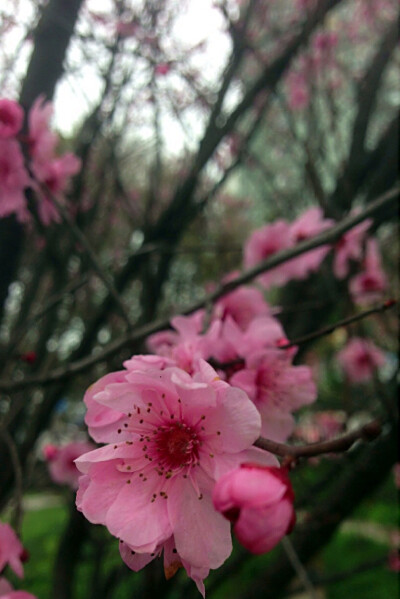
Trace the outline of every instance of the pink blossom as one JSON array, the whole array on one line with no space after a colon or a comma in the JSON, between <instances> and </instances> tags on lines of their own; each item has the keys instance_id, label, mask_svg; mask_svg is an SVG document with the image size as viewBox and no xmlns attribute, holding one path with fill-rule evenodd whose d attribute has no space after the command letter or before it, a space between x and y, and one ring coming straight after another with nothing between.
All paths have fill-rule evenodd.
<instances>
[{"instance_id":1,"label":"pink blossom","mask_svg":"<svg viewBox=\"0 0 400 599\"><path fill-rule=\"evenodd\" d=\"M246 329L242 330L230 316L227 316L220 329L219 336L210 343L210 355L215 358L220 362L228 362L234 360L239 357L245 358L257 350L280 347L283 343L287 342L286 335L282 326L278 320L272 316L261 316L253 318ZM286 354L291 356L295 354L297 350L296 346L284 351Z\"/></svg>"},{"instance_id":2,"label":"pink blossom","mask_svg":"<svg viewBox=\"0 0 400 599\"><path fill-rule=\"evenodd\" d=\"M132 37L136 36L138 32L141 28L139 24L134 21L129 22L119 21L116 24L116 32L120 37L125 38Z\"/></svg>"},{"instance_id":3,"label":"pink blossom","mask_svg":"<svg viewBox=\"0 0 400 599\"><path fill-rule=\"evenodd\" d=\"M0 572L4 569L6 565L9 565L16 575L22 578L24 573L22 563L27 560L28 555L16 534L9 524L0 522Z\"/></svg>"},{"instance_id":4,"label":"pink blossom","mask_svg":"<svg viewBox=\"0 0 400 599\"><path fill-rule=\"evenodd\" d=\"M0 139L0 218L15 213L19 217L23 215L26 209L26 203L24 189L28 187L30 183L29 177L24 165L23 157L18 142L12 139L4 140Z\"/></svg>"},{"instance_id":5,"label":"pink blossom","mask_svg":"<svg viewBox=\"0 0 400 599\"><path fill-rule=\"evenodd\" d=\"M394 549L389 553L388 560L388 568L394 572L400 572L400 554L399 549Z\"/></svg>"},{"instance_id":6,"label":"pink blossom","mask_svg":"<svg viewBox=\"0 0 400 599\"><path fill-rule=\"evenodd\" d=\"M242 286L219 299L215 305L213 313L213 318L223 320L229 315L238 325L242 330L246 329L254 317L268 315L270 312L270 308L263 295L258 289L249 287Z\"/></svg>"},{"instance_id":7,"label":"pink blossom","mask_svg":"<svg viewBox=\"0 0 400 599\"><path fill-rule=\"evenodd\" d=\"M170 339L171 345L167 344L158 348L158 353L166 357L170 360L170 365L174 364L180 368L191 374L197 369L197 364L200 359L207 359L211 354L211 349L217 341L220 325L219 321L213 322L207 332L203 334L201 333L204 317L204 311L201 310L189 316L179 316L175 317L171 320L171 324L177 332Z\"/></svg>"},{"instance_id":8,"label":"pink blossom","mask_svg":"<svg viewBox=\"0 0 400 599\"><path fill-rule=\"evenodd\" d=\"M350 261L360 261L362 257L363 243L366 233L373 222L369 219L368 219L348 231L339 239L334 248L334 261L333 268L335 276L340 279L344 278L349 274Z\"/></svg>"},{"instance_id":9,"label":"pink blossom","mask_svg":"<svg viewBox=\"0 0 400 599\"><path fill-rule=\"evenodd\" d=\"M81 478L76 505L92 523L102 523L132 551L140 555L129 565L138 570L164 548L164 553L175 549L183 566L203 591L202 580L211 568L218 568L232 552L229 525L213 508L211 498L212 489L216 479L245 460L254 450L249 449L260 433L260 417L253 404L241 390L233 388L219 379L215 371L205 361L200 361L198 371L193 377L180 368L168 367L164 369L131 370L125 375L129 385L104 387L103 393L96 396L96 401L121 412L129 419L124 429L131 435L130 440L105 446L80 457L76 462L80 471L86 475Z\"/></svg>"},{"instance_id":10,"label":"pink blossom","mask_svg":"<svg viewBox=\"0 0 400 599\"><path fill-rule=\"evenodd\" d=\"M295 437L303 442L309 443L318 442L324 440L330 439L343 430L345 422L345 415L343 412L331 411L325 411L306 416L295 429L293 433Z\"/></svg>"},{"instance_id":11,"label":"pink blossom","mask_svg":"<svg viewBox=\"0 0 400 599\"><path fill-rule=\"evenodd\" d=\"M304 109L308 106L310 99L310 95L307 82L305 77L303 73L291 72L287 78L288 90L288 104L291 109L295 111Z\"/></svg>"},{"instance_id":12,"label":"pink blossom","mask_svg":"<svg viewBox=\"0 0 400 599\"><path fill-rule=\"evenodd\" d=\"M5 578L1 577L0 578L0 598L7 594L8 593L10 593L13 589L11 585Z\"/></svg>"},{"instance_id":13,"label":"pink blossom","mask_svg":"<svg viewBox=\"0 0 400 599\"><path fill-rule=\"evenodd\" d=\"M334 224L333 220L324 218L321 208L317 207L312 207L301 214L290 226L290 233L295 244L314 237L325 230L329 228ZM293 278L300 280L304 279L312 273L317 271L322 261L330 250L330 246L322 246L305 253L291 260L287 263L287 267L291 269Z\"/></svg>"},{"instance_id":14,"label":"pink blossom","mask_svg":"<svg viewBox=\"0 0 400 599\"><path fill-rule=\"evenodd\" d=\"M270 257L276 253L292 246L292 241L289 224L283 220L279 220L273 223L256 230L252 234L245 244L244 253L244 264L246 269L254 267L260 262ZM292 273L285 263L260 275L258 279L264 286L269 287L273 285L283 285L289 281Z\"/></svg>"},{"instance_id":15,"label":"pink blossom","mask_svg":"<svg viewBox=\"0 0 400 599\"><path fill-rule=\"evenodd\" d=\"M81 162L73 153L67 153L62 156L45 162L33 162L32 166L32 170L37 180L47 188L49 192L41 187L37 186L38 204L38 210L40 218L43 224L47 226L52 222L58 222L62 219L52 199L52 195L62 200L62 195L65 191L68 185L71 176L75 175L80 170Z\"/></svg>"},{"instance_id":16,"label":"pink blossom","mask_svg":"<svg viewBox=\"0 0 400 599\"><path fill-rule=\"evenodd\" d=\"M14 137L19 132L22 127L24 115L23 109L17 102L7 99L0 99L0 138L5 138Z\"/></svg>"},{"instance_id":17,"label":"pink blossom","mask_svg":"<svg viewBox=\"0 0 400 599\"><path fill-rule=\"evenodd\" d=\"M295 514L293 506L294 495L290 481L285 471L279 468L246 463L222 476L216 483L213 493L214 507L235 524L233 528L236 536L241 544L253 553L259 554L267 552L277 545L283 537L291 531L295 523Z\"/></svg>"},{"instance_id":18,"label":"pink blossom","mask_svg":"<svg viewBox=\"0 0 400 599\"><path fill-rule=\"evenodd\" d=\"M350 293L354 301L361 304L373 302L379 300L387 287L387 280L382 268L381 260L377 243L375 239L370 239L367 241L366 254L364 265L364 271L352 278L349 283L349 287Z\"/></svg>"},{"instance_id":19,"label":"pink blossom","mask_svg":"<svg viewBox=\"0 0 400 599\"><path fill-rule=\"evenodd\" d=\"M37 179L45 184L53 195L57 195L65 191L70 178L72 176L79 172L81 165L81 160L71 153L65 153L65 154L46 163L33 165L34 172Z\"/></svg>"},{"instance_id":20,"label":"pink blossom","mask_svg":"<svg viewBox=\"0 0 400 599\"><path fill-rule=\"evenodd\" d=\"M155 74L164 76L165 75L170 71L170 65L167 63L160 63L156 65L154 69Z\"/></svg>"},{"instance_id":21,"label":"pink blossom","mask_svg":"<svg viewBox=\"0 0 400 599\"><path fill-rule=\"evenodd\" d=\"M148 349L153 353L157 353L161 355L169 355L172 348L178 341L179 337L175 331L169 330L165 330L151 335L147 338L146 343Z\"/></svg>"},{"instance_id":22,"label":"pink blossom","mask_svg":"<svg viewBox=\"0 0 400 599\"><path fill-rule=\"evenodd\" d=\"M88 442L72 442L60 447L56 447L55 445L45 446L43 452L45 457L48 462L50 475L53 481L58 484L65 484L69 486L73 489L77 489L78 485L79 473L75 464L76 459L83 454L93 449L93 444Z\"/></svg>"},{"instance_id":23,"label":"pink blossom","mask_svg":"<svg viewBox=\"0 0 400 599\"><path fill-rule=\"evenodd\" d=\"M312 44L314 49L318 51L323 52L329 51L336 47L338 42L338 36L336 32L328 31L320 31L314 36Z\"/></svg>"},{"instance_id":24,"label":"pink blossom","mask_svg":"<svg viewBox=\"0 0 400 599\"><path fill-rule=\"evenodd\" d=\"M338 354L337 359L343 370L351 383L362 383L370 381L378 368L384 365L386 361L384 353L371 341L354 336Z\"/></svg>"},{"instance_id":25,"label":"pink blossom","mask_svg":"<svg viewBox=\"0 0 400 599\"><path fill-rule=\"evenodd\" d=\"M262 435L277 441L286 440L293 430L294 424L292 413L300 408L313 402L316 398L317 392L310 368L306 366L293 366L289 355L277 349L271 348L256 351L246 357L245 367L231 377L230 383L244 390L256 406L261 415L262 421Z\"/></svg>"}]
</instances>

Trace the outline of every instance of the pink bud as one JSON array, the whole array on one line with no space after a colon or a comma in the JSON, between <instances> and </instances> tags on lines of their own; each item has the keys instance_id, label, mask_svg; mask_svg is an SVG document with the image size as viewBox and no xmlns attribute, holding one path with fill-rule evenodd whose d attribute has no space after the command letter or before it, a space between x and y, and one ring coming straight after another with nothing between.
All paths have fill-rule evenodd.
<instances>
[{"instance_id":1,"label":"pink bud","mask_svg":"<svg viewBox=\"0 0 400 599\"><path fill-rule=\"evenodd\" d=\"M154 70L157 75L165 75L169 72L170 68L170 67L168 63L160 63L156 65Z\"/></svg>"},{"instance_id":2,"label":"pink bud","mask_svg":"<svg viewBox=\"0 0 400 599\"><path fill-rule=\"evenodd\" d=\"M58 449L55 445L49 444L43 447L43 454L46 460L49 461L54 460L58 453Z\"/></svg>"},{"instance_id":3,"label":"pink bud","mask_svg":"<svg viewBox=\"0 0 400 599\"><path fill-rule=\"evenodd\" d=\"M30 365L35 363L37 359L37 355L36 352L32 351L28 351L20 355L20 360Z\"/></svg>"},{"instance_id":4,"label":"pink bud","mask_svg":"<svg viewBox=\"0 0 400 599\"><path fill-rule=\"evenodd\" d=\"M293 506L294 495L290 481L285 470L274 467L267 467L256 464L243 464L238 468L229 472L220 478L214 487L213 496L214 507L234 523L233 529L240 543L250 551L257 554L268 552L287 534L292 530L295 522L295 514Z\"/></svg>"}]
</instances>

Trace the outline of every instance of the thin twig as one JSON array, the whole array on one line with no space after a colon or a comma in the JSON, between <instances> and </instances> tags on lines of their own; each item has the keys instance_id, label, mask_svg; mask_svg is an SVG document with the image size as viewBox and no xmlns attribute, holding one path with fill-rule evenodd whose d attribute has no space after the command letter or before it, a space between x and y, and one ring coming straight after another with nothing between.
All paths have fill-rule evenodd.
<instances>
[{"instance_id":1,"label":"thin twig","mask_svg":"<svg viewBox=\"0 0 400 599\"><path fill-rule=\"evenodd\" d=\"M282 545L286 554L305 590L308 594L309 599L316 599L316 595L314 586L310 578L306 569L301 562L289 538L287 536L282 539Z\"/></svg>"},{"instance_id":2,"label":"thin twig","mask_svg":"<svg viewBox=\"0 0 400 599\"><path fill-rule=\"evenodd\" d=\"M41 188L43 193L50 197L51 201L55 206L75 238L83 248L90 264L99 277L103 282L119 309L121 315L130 329L132 327L132 323L128 313L115 287L111 278L107 272L106 273L98 260L95 253L86 237L70 217L67 211L55 196L48 188L48 186L40 182L36 181Z\"/></svg>"},{"instance_id":3,"label":"thin twig","mask_svg":"<svg viewBox=\"0 0 400 599\"><path fill-rule=\"evenodd\" d=\"M90 281L87 275L83 275L77 282L75 281L70 282L61 292L53 295L42 309L37 311L23 323L23 328L16 332L15 337L12 344L12 348L16 348L28 332L31 326L56 307L64 299L66 295L73 294ZM13 353L13 349L8 348L8 353Z\"/></svg>"},{"instance_id":4,"label":"thin twig","mask_svg":"<svg viewBox=\"0 0 400 599\"><path fill-rule=\"evenodd\" d=\"M375 313L381 313L397 305L398 301L394 299L389 299L380 305L338 321L319 330L300 337L280 346L280 349L286 349L295 346L300 345L331 333L341 327L347 326L363 319Z\"/></svg>"},{"instance_id":5,"label":"thin twig","mask_svg":"<svg viewBox=\"0 0 400 599\"><path fill-rule=\"evenodd\" d=\"M328 441L314 443L305 445L291 446L260 437L254 444L255 446L270 452L281 457L292 457L296 458L305 457L311 457L329 453L337 453L346 451L358 440L369 442L373 440L379 436L381 432L381 426L379 420L373 420L360 428L350 432L344 436Z\"/></svg>"},{"instance_id":6,"label":"thin twig","mask_svg":"<svg viewBox=\"0 0 400 599\"><path fill-rule=\"evenodd\" d=\"M333 574L322 575L318 576L310 574L310 578L315 587L319 587L323 585L334 584L352 577L382 566L387 563L387 555L383 556L383 557L372 560ZM295 595L301 592L303 587L299 585L297 585L288 589L286 596Z\"/></svg>"},{"instance_id":7,"label":"thin twig","mask_svg":"<svg viewBox=\"0 0 400 599\"><path fill-rule=\"evenodd\" d=\"M181 315L188 315L217 300L242 285L247 283L259 275L299 255L323 245L333 243L347 231L368 218L372 217L381 210L393 203L397 196L400 188L396 187L370 203L363 211L355 215L347 217L334 226L314 238L301 242L293 248L279 252L255 267L246 271L241 275L221 285L217 289L189 307L178 311ZM57 368L45 376L29 377L20 381L0 381L0 390L7 393L20 390L35 385L44 385L63 380L89 369L95 365L110 358L124 348L140 341L154 333L170 328L170 317L150 323L131 331L112 342L101 352L70 363L66 366Z\"/></svg>"},{"instance_id":8,"label":"thin twig","mask_svg":"<svg viewBox=\"0 0 400 599\"><path fill-rule=\"evenodd\" d=\"M20 534L23 514L22 500L23 496L23 474L16 444L7 430L1 427L0 430L0 435L4 440L8 448L14 472L15 480L15 508L13 520L13 526L17 533Z\"/></svg>"}]
</instances>

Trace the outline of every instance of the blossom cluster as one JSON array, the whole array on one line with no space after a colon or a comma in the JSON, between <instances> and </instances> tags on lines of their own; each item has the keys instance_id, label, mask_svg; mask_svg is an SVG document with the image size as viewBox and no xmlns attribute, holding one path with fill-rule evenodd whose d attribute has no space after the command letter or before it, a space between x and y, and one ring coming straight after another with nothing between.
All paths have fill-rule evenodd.
<instances>
[{"instance_id":1,"label":"blossom cluster","mask_svg":"<svg viewBox=\"0 0 400 599\"><path fill-rule=\"evenodd\" d=\"M28 559L28 554L22 545L16 534L9 524L0 522L0 599L36 599L32 594L24 591L17 591L13 590L12 586L7 579L2 576L3 571L8 565L18 577L22 578L24 574L23 567L23 562Z\"/></svg>"},{"instance_id":2,"label":"blossom cluster","mask_svg":"<svg viewBox=\"0 0 400 599\"><path fill-rule=\"evenodd\" d=\"M59 221L60 217L52 198L62 201L71 176L75 175L80 170L81 162L74 154L67 152L60 156L56 155L56 147L58 143L58 137L50 128L50 120L52 113L52 105L41 95L34 103L27 116L26 133L23 132L24 116L23 108L16 102L8 99L0 99L0 218L15 214L19 222L27 222L29 218L26 195L28 189L34 190L36 201L35 207L42 224L46 226L55 221Z\"/></svg>"},{"instance_id":3,"label":"blossom cluster","mask_svg":"<svg viewBox=\"0 0 400 599\"><path fill-rule=\"evenodd\" d=\"M387 279L383 269L377 239L366 236L373 221L367 219L346 232L334 245L324 245L306 252L271 269L259 276L258 281L267 289L273 286L281 286L293 280L304 280L319 269L326 256L333 250L333 272L336 278L340 280L352 275L349 281L349 292L354 302L360 304L368 304L380 299L387 286ZM245 244L244 253L244 267L249 268L254 267L261 261L280 251L292 248L298 243L312 238L330 228L335 222L331 219L325 218L320 207L312 207L301 214L297 219L290 223L282 219L254 231ZM358 264L359 272L355 275L352 268Z\"/></svg>"},{"instance_id":4,"label":"blossom cluster","mask_svg":"<svg viewBox=\"0 0 400 599\"><path fill-rule=\"evenodd\" d=\"M91 522L104 524L119 541L121 556L130 568L137 571L163 552L166 577L171 576L182 566L204 594L203 580L211 569L219 567L230 554L232 547L229 521L234 522L234 532L245 547L256 553L269 550L290 530L294 522L293 497L289 481L280 469L275 456L252 446L261 433L279 441L287 439L294 427L293 412L316 399L316 389L309 367L292 365L296 348L280 349L287 340L284 331L258 289L242 287L216 302L208 327L206 312L199 311L190 316L173 318L172 329L150 336L148 343L151 354L133 357L124 363L125 369L105 376L89 388L84 399L87 407L86 422L90 435L95 441L106 445L78 458L76 464L82 473L77 498L77 506ZM235 495L236 483L227 484L225 476L237 476L240 488L242 477L260 479L265 484L254 483L255 497ZM230 491L235 510L225 509Z\"/></svg>"},{"instance_id":5,"label":"blossom cluster","mask_svg":"<svg viewBox=\"0 0 400 599\"><path fill-rule=\"evenodd\" d=\"M91 438L103 446L80 456L75 462L80 472L77 506L91 522L105 525L119 541L120 555L130 568L137 571L163 553L165 573L168 579L182 566L204 595L204 578L227 559L232 549L230 526L241 543L253 553L269 552L294 525L293 493L287 474L273 455L252 446L260 435L278 442L285 442L295 430L294 413L315 401L317 392L310 367L293 363L299 348L289 343L285 331L259 288L242 286L220 298L209 311L199 310L191 315L173 317L170 328L151 335L147 341L149 355L134 355L124 363L124 369L106 375L89 388L84 398L87 409L85 420ZM318 234L334 224L317 208L311 208L292 223L281 220L255 231L244 247L244 263L248 268L274 253ZM364 267L381 273L376 240L365 238L370 225L369 220L346 232L334 247L334 270L338 278L348 277L355 262L364 260ZM292 259L260 276L258 281L265 287L303 279L317 270L332 248L324 245ZM350 379L355 383L365 379L358 375L359 370L383 365L382 355L367 344L362 357L351 347L343 350Z\"/></svg>"}]
</instances>

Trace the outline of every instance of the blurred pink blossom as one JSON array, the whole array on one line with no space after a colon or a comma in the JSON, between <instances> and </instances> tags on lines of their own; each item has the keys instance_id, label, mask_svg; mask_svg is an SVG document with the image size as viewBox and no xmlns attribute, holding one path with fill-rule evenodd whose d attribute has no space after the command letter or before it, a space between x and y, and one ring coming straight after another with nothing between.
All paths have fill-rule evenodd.
<instances>
[{"instance_id":1,"label":"blurred pink blossom","mask_svg":"<svg viewBox=\"0 0 400 599\"><path fill-rule=\"evenodd\" d=\"M388 560L388 568L394 572L400 572L400 553L399 549L394 549L389 553Z\"/></svg>"},{"instance_id":2,"label":"blurred pink blossom","mask_svg":"<svg viewBox=\"0 0 400 599\"><path fill-rule=\"evenodd\" d=\"M65 484L74 489L78 489L79 472L75 464L75 460L81 455L93 449L93 444L88 442L72 442L59 447L52 445L43 447L43 454L48 463L50 475L53 481L58 484Z\"/></svg>"},{"instance_id":3,"label":"blurred pink blossom","mask_svg":"<svg viewBox=\"0 0 400 599\"><path fill-rule=\"evenodd\" d=\"M349 282L349 287L350 293L354 301L361 304L373 302L381 299L383 293L387 287L387 279L382 267L381 259L376 239L368 239L366 249L366 254L364 262L364 270L359 274L353 277Z\"/></svg>"},{"instance_id":4,"label":"blurred pink blossom","mask_svg":"<svg viewBox=\"0 0 400 599\"><path fill-rule=\"evenodd\" d=\"M335 222L331 219L324 218L322 209L318 207L312 207L301 214L290 226L290 234L294 244L314 237L332 226ZM329 246L325 245L304 253L286 263L287 267L291 269L293 278L300 280L307 278L312 273L317 271L325 257L330 250Z\"/></svg>"},{"instance_id":5,"label":"blurred pink blossom","mask_svg":"<svg viewBox=\"0 0 400 599\"><path fill-rule=\"evenodd\" d=\"M30 178L25 168L22 154L18 142L13 139L0 139L0 218L15 213L18 217L23 219L26 208L26 203L24 191L30 184Z\"/></svg>"},{"instance_id":6,"label":"blurred pink blossom","mask_svg":"<svg viewBox=\"0 0 400 599\"><path fill-rule=\"evenodd\" d=\"M215 304L213 314L213 318L223 320L229 315L238 325L244 331L255 317L267 315L270 313L270 308L263 295L257 288L241 286L227 294L218 300Z\"/></svg>"},{"instance_id":7,"label":"blurred pink blossom","mask_svg":"<svg viewBox=\"0 0 400 599\"><path fill-rule=\"evenodd\" d=\"M154 70L154 74L163 76L169 73L170 69L170 65L167 63L160 63L155 66Z\"/></svg>"},{"instance_id":8,"label":"blurred pink blossom","mask_svg":"<svg viewBox=\"0 0 400 599\"><path fill-rule=\"evenodd\" d=\"M308 105L310 100L310 95L307 81L304 74L299 72L290 72L287 78L288 94L288 104L291 110L301 110L305 109Z\"/></svg>"},{"instance_id":9,"label":"blurred pink blossom","mask_svg":"<svg viewBox=\"0 0 400 599\"><path fill-rule=\"evenodd\" d=\"M14 531L9 524L0 522L0 572L8 565L18 577L22 578L24 574L22 563L28 559L28 554Z\"/></svg>"},{"instance_id":10,"label":"blurred pink blossom","mask_svg":"<svg viewBox=\"0 0 400 599\"><path fill-rule=\"evenodd\" d=\"M337 354L337 359L343 370L351 383L362 383L370 381L378 368L384 365L386 361L385 355L372 341L357 337L353 337L348 342L344 348Z\"/></svg>"},{"instance_id":11,"label":"blurred pink blossom","mask_svg":"<svg viewBox=\"0 0 400 599\"><path fill-rule=\"evenodd\" d=\"M14 137L19 132L22 127L24 115L22 107L17 102L7 99L0 99L0 139L5 138Z\"/></svg>"},{"instance_id":12,"label":"blurred pink blossom","mask_svg":"<svg viewBox=\"0 0 400 599\"><path fill-rule=\"evenodd\" d=\"M115 26L115 30L118 35L123 38L133 37L137 35L137 33L141 30L141 26L137 23L135 21L127 22L122 21L118 21Z\"/></svg>"},{"instance_id":13,"label":"blurred pink blossom","mask_svg":"<svg viewBox=\"0 0 400 599\"><path fill-rule=\"evenodd\" d=\"M38 182L43 183L49 191L35 184L38 198L38 210L40 218L43 224L47 226L52 222L60 222L61 217L57 209L51 196L52 194L62 201L63 197L62 195L66 190L71 176L75 175L80 170L81 162L73 153L67 153L57 158L53 158L47 162L33 162L32 166L32 170Z\"/></svg>"},{"instance_id":14,"label":"blurred pink blossom","mask_svg":"<svg viewBox=\"0 0 400 599\"><path fill-rule=\"evenodd\" d=\"M292 432L294 427L292 412L315 401L317 394L316 386L312 378L311 369L307 366L292 366L290 357L283 351L271 348L258 351L246 356L245 367L231 377L230 383L244 390L256 406L261 416L262 422L261 435L277 441L285 441Z\"/></svg>"},{"instance_id":15,"label":"blurred pink blossom","mask_svg":"<svg viewBox=\"0 0 400 599\"><path fill-rule=\"evenodd\" d=\"M279 251L286 249L292 246L292 239L290 231L290 226L285 220L278 220L274 222L254 231L246 242L244 249L244 265L246 269L252 268L262 261L272 256ZM291 271L287 264L283 264L264 273L259 275L258 279L266 288L275 285L283 285L289 281L291 276Z\"/></svg>"},{"instance_id":16,"label":"blurred pink blossom","mask_svg":"<svg viewBox=\"0 0 400 599\"><path fill-rule=\"evenodd\" d=\"M333 268L335 276L340 279L344 278L348 275L351 261L360 261L362 257L363 243L367 231L373 222L369 219L368 219L346 232L336 243L334 247L334 259Z\"/></svg>"},{"instance_id":17,"label":"blurred pink blossom","mask_svg":"<svg viewBox=\"0 0 400 599\"><path fill-rule=\"evenodd\" d=\"M267 552L274 548L286 534L290 533L295 523L295 514L293 506L294 495L290 481L285 471L279 468L244 463L238 468L227 473L218 480L213 490L213 500L215 508L233 523L233 530L240 543L253 553L258 554Z\"/></svg>"}]
</instances>

